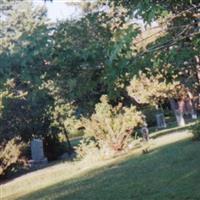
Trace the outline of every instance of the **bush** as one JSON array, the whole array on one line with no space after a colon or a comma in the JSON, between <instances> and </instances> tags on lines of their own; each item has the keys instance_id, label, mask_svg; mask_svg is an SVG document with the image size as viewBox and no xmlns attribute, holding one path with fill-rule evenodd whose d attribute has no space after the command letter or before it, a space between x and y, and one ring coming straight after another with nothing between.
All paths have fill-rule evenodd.
<instances>
[{"instance_id":1,"label":"bush","mask_svg":"<svg viewBox=\"0 0 200 200\"><path fill-rule=\"evenodd\" d=\"M134 106L129 107L124 107L120 104L114 107L108 103L107 96L101 96L101 102L96 105L95 112L89 119L85 118L82 120L85 133L86 137L93 137L97 147L102 150L105 154L109 154L109 152L116 152L124 150L128 147L128 145L132 140L132 136L134 128L143 123L143 116L141 112L138 112Z\"/></svg>"},{"instance_id":2,"label":"bush","mask_svg":"<svg viewBox=\"0 0 200 200\"><path fill-rule=\"evenodd\" d=\"M81 140L79 146L75 148L76 150L78 160L79 159L85 158L86 156L90 158L94 156L96 160L97 158L98 160L97 156L98 158L97 154L99 153L99 149L96 142L90 138L85 138Z\"/></svg>"},{"instance_id":3,"label":"bush","mask_svg":"<svg viewBox=\"0 0 200 200\"><path fill-rule=\"evenodd\" d=\"M194 126L193 125L191 129L194 136L195 141L196 140L200 140L200 120L196 122Z\"/></svg>"},{"instance_id":4,"label":"bush","mask_svg":"<svg viewBox=\"0 0 200 200\"><path fill-rule=\"evenodd\" d=\"M14 138L5 143L1 145L0 150L0 177L4 176L11 171L15 172L15 167L18 165L24 165L26 161L27 160L22 159L22 155L24 152L25 144L23 143L18 139Z\"/></svg>"}]
</instances>

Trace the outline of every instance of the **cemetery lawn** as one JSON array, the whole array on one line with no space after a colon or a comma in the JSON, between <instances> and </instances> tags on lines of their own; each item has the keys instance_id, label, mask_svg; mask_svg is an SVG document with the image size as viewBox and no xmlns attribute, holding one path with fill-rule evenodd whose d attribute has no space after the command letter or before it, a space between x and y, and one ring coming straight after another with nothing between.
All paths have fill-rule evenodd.
<instances>
[{"instance_id":1,"label":"cemetery lawn","mask_svg":"<svg viewBox=\"0 0 200 200\"><path fill-rule=\"evenodd\" d=\"M53 171L51 175L48 172L41 174L41 181L44 180L50 181L60 175L64 177L62 181L52 183L47 186L43 185L40 189L35 190L33 184L42 184L34 180L34 174L31 176L27 176L24 180L20 180L22 185L26 183L27 194L20 193L11 195L6 199L14 199L31 200L45 199L90 200L173 200L200 200L200 142L193 142L190 137L185 140L177 141L174 143L163 146L162 145L158 148L154 148L149 154L136 155L130 154L122 156L107 163L92 169L88 169L83 173L76 176L73 175L70 179L65 177L67 173L67 164L66 166L65 174L62 168L57 168L57 174ZM166 142L167 137L163 136ZM71 173L69 169L68 176ZM161 138L159 142L162 142ZM15 184L17 188L17 182ZM36 174L35 177L37 179Z\"/></svg>"}]
</instances>

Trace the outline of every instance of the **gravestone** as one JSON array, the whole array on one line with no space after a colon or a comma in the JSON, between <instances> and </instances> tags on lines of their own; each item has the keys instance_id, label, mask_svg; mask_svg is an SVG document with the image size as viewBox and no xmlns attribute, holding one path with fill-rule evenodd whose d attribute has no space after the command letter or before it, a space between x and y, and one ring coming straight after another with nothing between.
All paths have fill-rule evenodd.
<instances>
[{"instance_id":1,"label":"gravestone","mask_svg":"<svg viewBox=\"0 0 200 200\"><path fill-rule=\"evenodd\" d=\"M149 130L146 124L141 128L140 132L141 130L143 140L142 151L144 153L148 153L149 151L149 146L150 148L149 143Z\"/></svg>"},{"instance_id":2,"label":"gravestone","mask_svg":"<svg viewBox=\"0 0 200 200\"><path fill-rule=\"evenodd\" d=\"M31 155L32 159L31 163L34 164L45 164L47 163L47 159L44 155L43 142L41 139L33 139L31 142Z\"/></svg>"},{"instance_id":3,"label":"gravestone","mask_svg":"<svg viewBox=\"0 0 200 200\"><path fill-rule=\"evenodd\" d=\"M147 127L148 126L143 126L140 131L141 131L142 137L144 142L148 142L149 140L149 131Z\"/></svg>"},{"instance_id":4,"label":"gravestone","mask_svg":"<svg viewBox=\"0 0 200 200\"><path fill-rule=\"evenodd\" d=\"M191 114L192 118L193 119L197 119L197 114L193 109Z\"/></svg>"},{"instance_id":5,"label":"gravestone","mask_svg":"<svg viewBox=\"0 0 200 200\"><path fill-rule=\"evenodd\" d=\"M165 120L164 114L162 113L158 113L160 114L156 114L156 120L158 129L159 128L166 128L167 126Z\"/></svg>"}]
</instances>

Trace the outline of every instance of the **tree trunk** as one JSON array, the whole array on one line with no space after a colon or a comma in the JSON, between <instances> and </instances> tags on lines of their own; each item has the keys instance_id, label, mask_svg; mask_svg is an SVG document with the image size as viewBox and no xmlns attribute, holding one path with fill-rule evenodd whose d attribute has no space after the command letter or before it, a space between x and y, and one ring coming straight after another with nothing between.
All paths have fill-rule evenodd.
<instances>
[{"instance_id":1,"label":"tree trunk","mask_svg":"<svg viewBox=\"0 0 200 200\"><path fill-rule=\"evenodd\" d=\"M197 111L195 105L195 99L192 93L191 91L190 93L189 89L187 93L188 93L188 98L186 100L186 108L187 110L190 114L192 119L197 119Z\"/></svg>"},{"instance_id":2,"label":"tree trunk","mask_svg":"<svg viewBox=\"0 0 200 200\"><path fill-rule=\"evenodd\" d=\"M69 148L69 152L72 153L70 152L74 149L73 148L70 142L68 134L66 130L64 130L64 133L66 137L68 146Z\"/></svg>"},{"instance_id":3,"label":"tree trunk","mask_svg":"<svg viewBox=\"0 0 200 200\"><path fill-rule=\"evenodd\" d=\"M183 100L182 100L177 103L176 103L174 99L170 99L170 104L171 108L173 111L175 115L178 126L183 126L185 125L185 121L183 115L183 102L184 104Z\"/></svg>"},{"instance_id":4,"label":"tree trunk","mask_svg":"<svg viewBox=\"0 0 200 200\"><path fill-rule=\"evenodd\" d=\"M200 84L200 60L199 56L195 56L196 66L197 79Z\"/></svg>"}]
</instances>

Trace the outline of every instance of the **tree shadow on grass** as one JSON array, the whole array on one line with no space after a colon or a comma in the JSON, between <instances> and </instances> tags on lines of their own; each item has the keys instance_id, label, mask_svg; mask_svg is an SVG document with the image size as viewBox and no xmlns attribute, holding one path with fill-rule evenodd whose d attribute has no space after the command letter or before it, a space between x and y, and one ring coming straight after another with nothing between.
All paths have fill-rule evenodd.
<instances>
[{"instance_id":1,"label":"tree shadow on grass","mask_svg":"<svg viewBox=\"0 0 200 200\"><path fill-rule=\"evenodd\" d=\"M200 183L200 143L197 143L189 141L185 141L170 145L156 150L148 154L137 157L129 157L128 160L122 162L115 165L111 165L95 170L90 171L83 176L79 178L64 181L46 188L27 195L19 199L28 200L45 199L90 200L134 200L132 199L141 200L169 200L173 199L178 200L200 200L200 189L199 191Z\"/></svg>"}]
</instances>

